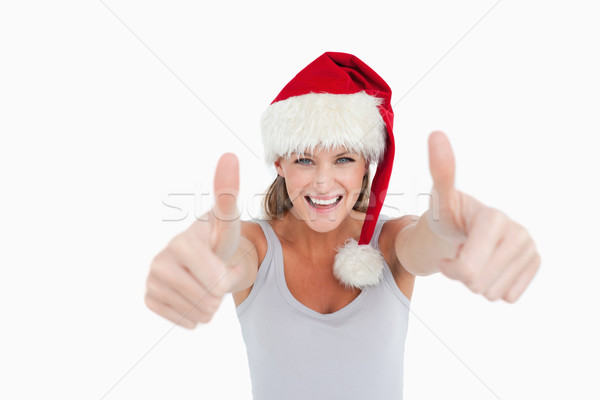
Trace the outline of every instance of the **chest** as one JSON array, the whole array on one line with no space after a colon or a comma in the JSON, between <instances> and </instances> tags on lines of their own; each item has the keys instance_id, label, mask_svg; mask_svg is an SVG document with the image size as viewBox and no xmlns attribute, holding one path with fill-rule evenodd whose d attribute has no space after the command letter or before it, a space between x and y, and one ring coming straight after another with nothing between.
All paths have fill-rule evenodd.
<instances>
[{"instance_id":1,"label":"chest","mask_svg":"<svg viewBox=\"0 0 600 400\"><path fill-rule=\"evenodd\" d=\"M340 310L356 299L361 293L360 289L343 287L337 280L333 274L333 265L335 253L320 256L300 254L288 246L282 245L283 253L285 282L290 292L296 300L311 309L322 314L328 314Z\"/></svg>"}]
</instances>

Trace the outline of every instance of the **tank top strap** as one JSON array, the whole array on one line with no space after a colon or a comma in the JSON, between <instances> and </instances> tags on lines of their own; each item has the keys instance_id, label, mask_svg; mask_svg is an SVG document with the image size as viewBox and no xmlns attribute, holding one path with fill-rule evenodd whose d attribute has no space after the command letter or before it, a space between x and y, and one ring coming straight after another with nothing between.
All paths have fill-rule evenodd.
<instances>
[{"instance_id":1,"label":"tank top strap","mask_svg":"<svg viewBox=\"0 0 600 400\"><path fill-rule=\"evenodd\" d=\"M273 261L277 261L279 254L280 243L277 237L275 232L272 227L267 220L261 219L257 219L252 221L258 223L261 227L267 241L267 249L263 260L259 267L258 274L256 281L258 282L260 277L265 275L270 268L269 268Z\"/></svg>"},{"instance_id":2,"label":"tank top strap","mask_svg":"<svg viewBox=\"0 0 600 400\"><path fill-rule=\"evenodd\" d=\"M410 308L410 301L399 288L396 283L391 270L387 262L384 262L384 267L383 276L384 286L394 294L407 309ZM380 215L374 231L372 239L370 245L379 250L378 240L382 230L382 228L386 221L391 219L393 219L389 217L384 215Z\"/></svg>"},{"instance_id":3,"label":"tank top strap","mask_svg":"<svg viewBox=\"0 0 600 400\"><path fill-rule=\"evenodd\" d=\"M267 242L268 251L273 249L276 244L277 238L275 233L273 229L267 220L261 219L255 219L251 221L257 223L258 223L261 227L266 238Z\"/></svg>"},{"instance_id":4,"label":"tank top strap","mask_svg":"<svg viewBox=\"0 0 600 400\"><path fill-rule=\"evenodd\" d=\"M379 250L379 246L378 241L382 228L384 224L389 218L389 217L384 215L380 215L373 233L373 235L370 242L370 245Z\"/></svg>"}]
</instances>

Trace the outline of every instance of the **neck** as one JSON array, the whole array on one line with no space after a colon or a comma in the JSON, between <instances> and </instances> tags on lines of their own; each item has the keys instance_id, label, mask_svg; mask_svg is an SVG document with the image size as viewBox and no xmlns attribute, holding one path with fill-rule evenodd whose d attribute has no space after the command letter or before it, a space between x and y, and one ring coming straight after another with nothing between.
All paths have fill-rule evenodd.
<instances>
[{"instance_id":1,"label":"neck","mask_svg":"<svg viewBox=\"0 0 600 400\"><path fill-rule=\"evenodd\" d=\"M292 209L286 214L282 220L276 222L278 236L291 243L300 251L306 251L306 254L332 254L332 250L344 244L346 240L351 238L358 241L365 216L365 214L352 210L334 230L326 232L318 232L311 229L306 222L296 216Z\"/></svg>"}]
</instances>

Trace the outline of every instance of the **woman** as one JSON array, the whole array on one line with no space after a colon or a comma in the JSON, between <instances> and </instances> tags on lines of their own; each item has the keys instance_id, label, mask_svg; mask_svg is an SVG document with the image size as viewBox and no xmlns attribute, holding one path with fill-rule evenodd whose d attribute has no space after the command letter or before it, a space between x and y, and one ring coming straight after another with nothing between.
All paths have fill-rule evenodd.
<instances>
[{"instance_id":1,"label":"woman","mask_svg":"<svg viewBox=\"0 0 600 400\"><path fill-rule=\"evenodd\" d=\"M409 305L416 276L441 272L491 300L516 301L533 278L540 265L540 257L528 232L501 212L487 206L454 188L454 156L445 134L435 131L429 138L430 171L434 182L429 210L422 215L391 219L379 216L393 166L394 148L391 90L381 77L359 59L349 54L326 52L292 78L263 115L261 124L266 160L274 165L278 174L265 197L265 221L239 221L236 205L239 177L237 157L226 153L218 163L215 175L215 208L176 237L154 258L148 279L146 303L151 310L188 329L211 320L225 294L232 292L248 353L254 399L396 399L402 397L403 360ZM378 165L370 188L369 164Z\"/></svg>"}]
</instances>

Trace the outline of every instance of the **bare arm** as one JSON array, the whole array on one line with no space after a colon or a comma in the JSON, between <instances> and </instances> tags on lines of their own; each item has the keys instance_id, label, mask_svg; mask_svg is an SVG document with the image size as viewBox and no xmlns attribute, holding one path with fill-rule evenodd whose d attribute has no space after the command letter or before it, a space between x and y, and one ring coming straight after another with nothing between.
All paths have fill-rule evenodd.
<instances>
[{"instance_id":1,"label":"bare arm","mask_svg":"<svg viewBox=\"0 0 600 400\"><path fill-rule=\"evenodd\" d=\"M254 281L258 267L256 247L248 238L244 224L240 221L236 203L239 184L239 169L237 157L232 154L226 154L221 157L216 169L214 186L216 199L214 208L192 223L190 227L174 237L164 249L156 255L151 264L147 280L146 303L151 310L177 324L192 329L199 323L206 323L210 321L217 310L225 294L250 286Z\"/></svg>"},{"instance_id":2,"label":"bare arm","mask_svg":"<svg viewBox=\"0 0 600 400\"><path fill-rule=\"evenodd\" d=\"M415 224L410 225L397 234L394 243L398 260L406 270L415 275L428 275L439 271L450 278L461 281L473 292L484 295L490 301L502 299L508 302L515 302L530 283L540 266L541 258L531 237L525 228L511 219L504 213L486 205L469 195L457 190L454 186L455 164L454 155L447 137L442 132L435 132L429 136L429 160L430 170L433 180L429 210L422 215Z\"/></svg>"},{"instance_id":3,"label":"bare arm","mask_svg":"<svg viewBox=\"0 0 600 400\"><path fill-rule=\"evenodd\" d=\"M258 267L258 253L255 244L250 240L243 236L242 236L238 247L234 254L228 259L227 264L231 269L240 270L239 279L235 284L228 289L228 292L233 293L240 291L249 287L254 284L257 275ZM242 233L244 230L242 227Z\"/></svg>"}]
</instances>

